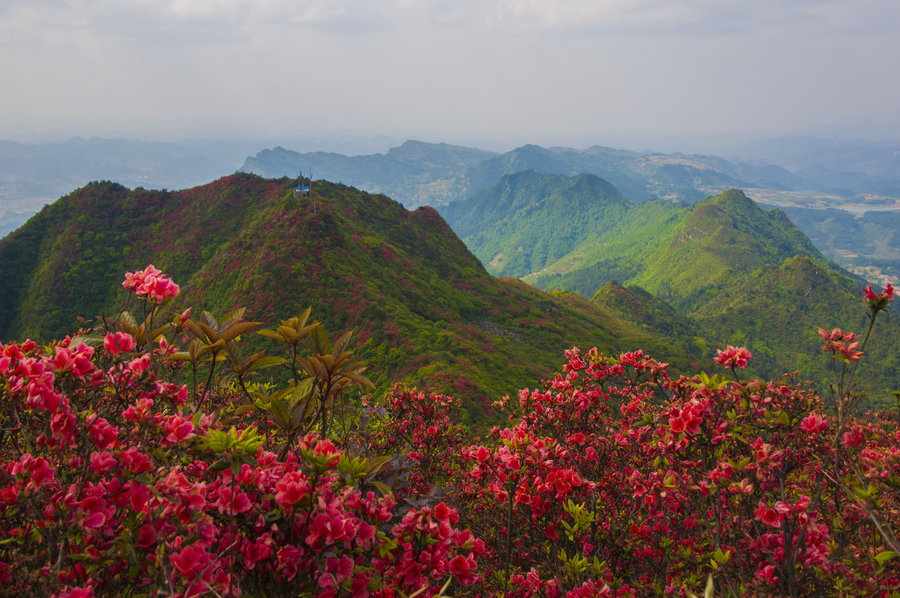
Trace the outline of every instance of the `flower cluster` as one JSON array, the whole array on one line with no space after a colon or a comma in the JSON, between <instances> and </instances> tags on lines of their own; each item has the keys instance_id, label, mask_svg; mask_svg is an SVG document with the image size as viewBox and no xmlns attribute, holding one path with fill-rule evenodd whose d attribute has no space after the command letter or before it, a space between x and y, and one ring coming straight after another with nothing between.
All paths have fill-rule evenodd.
<instances>
[{"instance_id":1,"label":"flower cluster","mask_svg":"<svg viewBox=\"0 0 900 598\"><path fill-rule=\"evenodd\" d=\"M881 293L876 294L871 285L867 285L864 290L864 298L867 303L869 303L871 309L875 312L885 309L895 298L895 291L892 285L889 282Z\"/></svg>"},{"instance_id":2,"label":"flower cluster","mask_svg":"<svg viewBox=\"0 0 900 598\"><path fill-rule=\"evenodd\" d=\"M744 347L736 347L729 345L725 350L717 349L717 354L714 359L715 363L721 366L731 368L746 368L752 356L749 350Z\"/></svg>"},{"instance_id":3,"label":"flower cluster","mask_svg":"<svg viewBox=\"0 0 900 598\"><path fill-rule=\"evenodd\" d=\"M858 336L854 333L836 328L829 330L825 330L819 327L818 334L825 342L821 347L823 351L827 351L848 361L857 361L862 358L863 352L858 349L859 345Z\"/></svg>"},{"instance_id":4,"label":"flower cluster","mask_svg":"<svg viewBox=\"0 0 900 598\"><path fill-rule=\"evenodd\" d=\"M180 288L172 280L151 264L143 270L126 273L122 286L128 290L133 290L138 297L148 297L158 303L162 303L165 299L177 296L180 292Z\"/></svg>"},{"instance_id":5,"label":"flower cluster","mask_svg":"<svg viewBox=\"0 0 900 598\"><path fill-rule=\"evenodd\" d=\"M366 461L349 455L331 440L304 434L278 456L263 445L278 442L279 436L261 437L251 416L224 426L222 412L201 409L198 395L159 377L164 371L149 353L140 352L132 334L112 330L97 339L102 349L64 339L45 350L32 342L0 344L0 425L5 431L0 446L0 595L94 596L139 593L179 596L307 595L364 597L379 594L434 595L449 580L461 588L482 582L479 561L485 553L484 543L461 527L458 511L445 503L411 509L366 485ZM127 279L141 293L171 293L150 268Z\"/></svg>"}]
</instances>

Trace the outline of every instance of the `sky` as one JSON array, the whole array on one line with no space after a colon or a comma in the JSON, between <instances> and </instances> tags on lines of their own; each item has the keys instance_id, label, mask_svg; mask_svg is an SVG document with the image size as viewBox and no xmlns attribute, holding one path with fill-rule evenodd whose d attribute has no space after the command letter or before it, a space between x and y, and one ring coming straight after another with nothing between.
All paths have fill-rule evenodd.
<instances>
[{"instance_id":1,"label":"sky","mask_svg":"<svg viewBox=\"0 0 900 598\"><path fill-rule=\"evenodd\" d=\"M159 139L326 136L410 138L496 146L528 143L586 146L595 143L626 146L680 139L732 139L806 133L900 140L900 3L896 0L80 0L3 0L0 4L0 139L53 140L75 135Z\"/></svg>"}]
</instances>

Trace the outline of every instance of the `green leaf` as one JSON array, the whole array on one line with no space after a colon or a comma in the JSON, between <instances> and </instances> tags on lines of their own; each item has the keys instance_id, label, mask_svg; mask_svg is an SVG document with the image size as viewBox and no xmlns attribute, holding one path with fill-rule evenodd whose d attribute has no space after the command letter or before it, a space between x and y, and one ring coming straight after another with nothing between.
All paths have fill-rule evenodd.
<instances>
[{"instance_id":1,"label":"green leaf","mask_svg":"<svg viewBox=\"0 0 900 598\"><path fill-rule=\"evenodd\" d=\"M370 483L377 488L384 496L392 493L391 489L383 482L375 480Z\"/></svg>"},{"instance_id":2,"label":"green leaf","mask_svg":"<svg viewBox=\"0 0 900 598\"><path fill-rule=\"evenodd\" d=\"M368 460L364 472L366 476L374 475L374 474L378 473L385 464L391 461L392 457L390 456L379 456Z\"/></svg>"},{"instance_id":3,"label":"green leaf","mask_svg":"<svg viewBox=\"0 0 900 598\"><path fill-rule=\"evenodd\" d=\"M896 552L888 550L881 552L874 557L878 564L883 567L889 561L899 555Z\"/></svg>"},{"instance_id":4,"label":"green leaf","mask_svg":"<svg viewBox=\"0 0 900 598\"><path fill-rule=\"evenodd\" d=\"M103 346L104 338L102 335L88 334L86 335L80 335L71 339L70 346L74 347L81 343L89 346L96 347Z\"/></svg>"},{"instance_id":5,"label":"green leaf","mask_svg":"<svg viewBox=\"0 0 900 598\"><path fill-rule=\"evenodd\" d=\"M286 363L287 360L281 357L273 356L265 356L256 360L248 367L246 371L250 372L262 369L264 369L280 365Z\"/></svg>"},{"instance_id":6,"label":"green leaf","mask_svg":"<svg viewBox=\"0 0 900 598\"><path fill-rule=\"evenodd\" d=\"M263 322L238 322L228 328L223 333L221 338L227 342L232 340L246 332L261 325Z\"/></svg>"}]
</instances>

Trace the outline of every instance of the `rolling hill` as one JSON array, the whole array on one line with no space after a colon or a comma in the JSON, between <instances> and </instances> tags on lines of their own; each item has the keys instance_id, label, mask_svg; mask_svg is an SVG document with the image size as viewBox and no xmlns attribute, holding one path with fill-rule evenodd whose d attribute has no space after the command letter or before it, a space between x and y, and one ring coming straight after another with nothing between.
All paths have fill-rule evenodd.
<instances>
[{"instance_id":1,"label":"rolling hill","mask_svg":"<svg viewBox=\"0 0 900 598\"><path fill-rule=\"evenodd\" d=\"M622 218L632 205L620 192L607 182L593 175L566 176L539 174L531 170L503 177L500 182L466 200L441 207L440 212L493 274L522 277L566 255L582 240L601 235Z\"/></svg>"},{"instance_id":2,"label":"rolling hill","mask_svg":"<svg viewBox=\"0 0 900 598\"><path fill-rule=\"evenodd\" d=\"M817 359L817 328L843 327L858 330L864 327L859 297L864 282L846 273L820 253L806 236L779 210L764 210L740 191L731 189L690 206L664 201L631 204L621 201L610 203L608 188L595 183L594 194L576 198L567 190L578 178L528 174L527 201L511 201L514 178L507 178L487 192L443 209L451 225L459 226L465 240L490 271L502 271L512 262L498 259L498 249L531 258L514 263L516 274L540 288L574 291L610 309L625 301L631 314L618 317L664 334L668 329L680 337L694 335L701 343L748 345L761 357L753 362L759 374L770 377L799 368L804 376L823 382L828 378L827 359ZM896 385L896 367L891 362L890 343L872 346L868 364L873 367L870 388L883 397ZM892 338L900 333L896 316L888 316L880 325L882 338ZM546 256L546 245L569 248L568 254L544 262L532 256ZM569 236L567 221L581 219L601 222ZM470 216L487 213L482 220Z\"/></svg>"}]
</instances>

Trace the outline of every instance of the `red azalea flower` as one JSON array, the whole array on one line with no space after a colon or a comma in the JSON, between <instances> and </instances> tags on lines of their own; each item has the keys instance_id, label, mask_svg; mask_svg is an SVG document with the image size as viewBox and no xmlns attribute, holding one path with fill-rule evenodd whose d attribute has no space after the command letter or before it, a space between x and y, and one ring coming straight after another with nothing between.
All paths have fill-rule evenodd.
<instances>
[{"instance_id":1,"label":"red azalea flower","mask_svg":"<svg viewBox=\"0 0 900 598\"><path fill-rule=\"evenodd\" d=\"M876 294L873 290L871 285L867 285L864 290L864 300L869 303L872 312L877 312L884 309L896 298L894 288L889 282L881 293Z\"/></svg>"},{"instance_id":2,"label":"red azalea flower","mask_svg":"<svg viewBox=\"0 0 900 598\"><path fill-rule=\"evenodd\" d=\"M464 575L468 573L472 567L468 560L463 555L459 555L450 560L449 566L449 570L451 574L458 576Z\"/></svg>"},{"instance_id":3,"label":"red azalea flower","mask_svg":"<svg viewBox=\"0 0 900 598\"><path fill-rule=\"evenodd\" d=\"M737 367L742 369L747 367L749 361L752 357L752 353L745 347L736 347L729 345L725 350L717 349L717 355L714 359L715 363L724 367L732 368Z\"/></svg>"}]
</instances>

